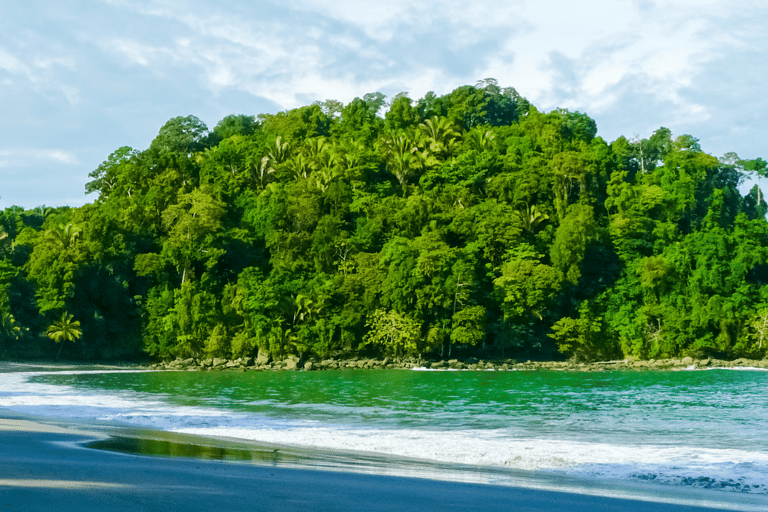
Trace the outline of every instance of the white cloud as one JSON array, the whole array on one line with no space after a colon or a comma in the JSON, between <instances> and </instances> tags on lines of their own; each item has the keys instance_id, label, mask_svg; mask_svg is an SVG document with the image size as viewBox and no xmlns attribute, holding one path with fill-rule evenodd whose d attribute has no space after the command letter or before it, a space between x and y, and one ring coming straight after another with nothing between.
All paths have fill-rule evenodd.
<instances>
[{"instance_id":1,"label":"white cloud","mask_svg":"<svg viewBox=\"0 0 768 512\"><path fill-rule=\"evenodd\" d=\"M22 149L18 150L0 150L0 168L6 168L10 167L23 168L38 165L41 163L50 163L68 165L76 165L80 162L74 152L57 149Z\"/></svg>"},{"instance_id":2,"label":"white cloud","mask_svg":"<svg viewBox=\"0 0 768 512\"><path fill-rule=\"evenodd\" d=\"M766 71L763 61L768 45L768 5L759 0L565 0L465 1L277 0L210 2L199 0L103 0L82 5L71 0L35 0L34 4L9 4L0 23L0 138L7 147L30 148L26 151L0 152L0 165L6 175L12 167L46 174L61 168L84 175L120 144L144 145L168 117L195 113L212 125L226 114L272 112L329 98L345 102L377 90L392 95L405 90L416 100L432 89L439 94L493 76L504 86L513 86L542 110L564 107L592 114L606 139L637 133L645 136L661 125L713 141L713 147L764 156L768 131L763 121L768 102L763 93ZM76 168L77 154L86 169ZM47 148L63 148L61 156Z\"/></svg>"}]
</instances>

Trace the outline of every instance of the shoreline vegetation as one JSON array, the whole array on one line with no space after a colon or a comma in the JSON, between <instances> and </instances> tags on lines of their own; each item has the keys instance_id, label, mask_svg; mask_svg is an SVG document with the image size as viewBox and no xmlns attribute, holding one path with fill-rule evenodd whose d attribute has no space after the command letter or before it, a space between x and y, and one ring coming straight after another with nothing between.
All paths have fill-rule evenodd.
<instances>
[{"instance_id":1,"label":"shoreline vegetation","mask_svg":"<svg viewBox=\"0 0 768 512\"><path fill-rule=\"evenodd\" d=\"M355 356L394 360L467 358L580 361L765 358L768 348L768 202L757 184L743 196L738 186L746 179L768 177L768 162L727 153L720 158L706 153L693 135L675 135L662 126L647 138L603 140L589 115L561 109L543 113L514 90L489 78L439 97L431 92L420 99L371 93L346 104L330 100L274 114L225 116L212 130L194 115L169 119L147 149L119 148L91 173L85 192L97 194L93 203L78 207L7 208L0 212L0 357L60 357L85 360L148 359L237 360L267 354L274 360L297 358L303 363Z\"/></svg>"}]
</instances>

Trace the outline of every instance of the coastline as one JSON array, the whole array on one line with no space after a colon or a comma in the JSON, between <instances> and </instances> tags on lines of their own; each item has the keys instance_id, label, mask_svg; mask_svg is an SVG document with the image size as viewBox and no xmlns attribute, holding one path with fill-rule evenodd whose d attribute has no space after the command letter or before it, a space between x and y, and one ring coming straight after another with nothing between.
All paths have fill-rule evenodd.
<instances>
[{"instance_id":1,"label":"coastline","mask_svg":"<svg viewBox=\"0 0 768 512\"><path fill-rule=\"evenodd\" d=\"M0 509L47 510L136 510L153 509L206 510L220 509L315 510L500 510L559 511L701 512L715 510L763 510L765 497L736 495L708 496L700 491L663 488L649 490L618 483L608 484L576 479L553 479L551 475L517 475L506 482L485 483L457 479L466 470L452 475L448 466L379 456L255 445L232 440L208 438L105 425L70 424L16 414L0 409ZM285 451L272 461L222 457L154 456L93 448L88 445L114 439L162 439L171 443L241 451ZM357 455L358 465L341 463L351 455Z\"/></svg>"},{"instance_id":2,"label":"coastline","mask_svg":"<svg viewBox=\"0 0 768 512\"><path fill-rule=\"evenodd\" d=\"M302 360L294 355L281 360L242 358L231 360L219 358L203 359L189 358L151 364L146 367L155 370L220 371L259 371L280 370L297 371L383 369L459 370L516 371L548 370L565 371L597 372L614 370L651 371L728 368L733 369L759 369L768 370L768 359L758 360L745 359L725 360L709 358L703 359L694 359L690 357L643 360L630 359L593 362L553 361L531 361L519 362L513 359L495 359L483 360L472 357L463 360L455 359L432 361L419 358L385 359L365 358L312 360Z\"/></svg>"},{"instance_id":3,"label":"coastline","mask_svg":"<svg viewBox=\"0 0 768 512\"><path fill-rule=\"evenodd\" d=\"M764 510L764 496L721 492L643 484L635 485L624 482L594 481L541 472L447 464L372 453L322 450L265 444L225 438L205 437L130 427L109 423L84 423L23 415L0 409L0 498L0 508L11 502L5 497L37 495L44 502L46 497L79 494L84 501L101 499L96 495L107 491L113 495L130 494L132 499L160 499L168 489L186 485L184 492L216 494L212 488L190 491L189 478L204 482L212 472L236 473L238 479L256 479L262 487L248 495L273 492L264 480L266 470L272 479L278 471L285 485L293 480L293 490L286 487L278 500L269 506L278 509L303 497L305 483L340 486L363 500L340 508L338 496L325 494L319 489L308 490L319 504L308 507L341 510L376 509L376 503L365 501L377 497L383 482L398 496L389 495L382 503L393 505L382 509L404 508L424 510L439 509L508 509L511 503L530 503L528 510L743 510ZM133 365L89 365L58 363L0 363L0 374L11 371L92 370L141 370L146 368ZM156 480L141 480L143 468L154 464L166 468L162 477L170 482L156 493L147 494ZM87 468L72 472L79 464L92 468L104 465L104 471L125 474L125 478L107 481L89 475ZM465 494L483 496L482 501L474 499L465 500L454 493L459 488ZM226 507L247 497L228 494ZM28 443L38 455L17 464L29 452ZM230 488L232 483L223 478L218 485ZM417 500L421 505L415 506L405 498ZM62 468L54 475L57 464ZM295 478L303 479L297 486Z\"/></svg>"},{"instance_id":4,"label":"coastline","mask_svg":"<svg viewBox=\"0 0 768 512\"><path fill-rule=\"evenodd\" d=\"M519 361L512 359L491 359L485 360L474 358L431 361L419 358L388 359L362 358L316 360L312 359L302 360L294 355L281 360L261 360L252 358L224 359L219 358L205 359L188 358L154 363L140 363L124 361L103 362L0 360L0 373L31 371L93 370L214 371L311 371L399 369L410 370L530 371L543 370L582 372L600 372L616 370L627 371L668 371L718 369L768 370L768 359L745 359L725 360L712 358L694 359L690 357L642 360L631 359L591 362L557 361Z\"/></svg>"}]
</instances>

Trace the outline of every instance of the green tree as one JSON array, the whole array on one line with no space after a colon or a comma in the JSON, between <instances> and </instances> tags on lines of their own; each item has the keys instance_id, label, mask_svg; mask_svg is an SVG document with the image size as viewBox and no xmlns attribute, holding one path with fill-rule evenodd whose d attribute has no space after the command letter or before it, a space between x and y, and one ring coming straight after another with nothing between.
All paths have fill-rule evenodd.
<instances>
[{"instance_id":1,"label":"green tree","mask_svg":"<svg viewBox=\"0 0 768 512\"><path fill-rule=\"evenodd\" d=\"M152 142L150 147L161 152L167 151L187 155L204 149L207 145L208 128L200 119L192 115L184 117L181 116L170 119L160 130L157 136Z\"/></svg>"},{"instance_id":2,"label":"green tree","mask_svg":"<svg viewBox=\"0 0 768 512\"><path fill-rule=\"evenodd\" d=\"M168 231L168 239L166 245L170 257L174 261L181 276L181 285L186 281L187 275L192 268L195 261L202 258L209 259L219 253L213 245L211 237L221 228L225 208L223 204L201 189L196 189L190 193L180 196L178 203L168 208L163 214L163 221Z\"/></svg>"},{"instance_id":3,"label":"green tree","mask_svg":"<svg viewBox=\"0 0 768 512\"><path fill-rule=\"evenodd\" d=\"M594 212L592 207L579 204L571 207L556 232L555 239L550 251L550 256L554 267L558 269L573 285L577 284L582 273L581 265L586 252L587 246L594 238L596 234L594 222Z\"/></svg>"},{"instance_id":4,"label":"green tree","mask_svg":"<svg viewBox=\"0 0 768 512\"><path fill-rule=\"evenodd\" d=\"M50 325L46 331L46 335L56 343L60 343L60 347L57 357L57 360L60 356L64 341L76 342L81 337L82 333L79 321L73 319L73 315L64 312L61 317Z\"/></svg>"},{"instance_id":5,"label":"green tree","mask_svg":"<svg viewBox=\"0 0 768 512\"><path fill-rule=\"evenodd\" d=\"M368 332L365 337L365 343L379 346L387 353L399 357L417 351L420 334L420 328L417 322L405 315L393 310L378 309L370 316L366 325Z\"/></svg>"}]
</instances>

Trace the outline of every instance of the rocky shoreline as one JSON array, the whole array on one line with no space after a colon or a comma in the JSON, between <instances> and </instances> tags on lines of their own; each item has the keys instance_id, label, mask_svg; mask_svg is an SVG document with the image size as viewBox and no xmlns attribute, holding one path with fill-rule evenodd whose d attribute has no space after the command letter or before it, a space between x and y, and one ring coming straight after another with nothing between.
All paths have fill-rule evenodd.
<instances>
[{"instance_id":1,"label":"rocky shoreline","mask_svg":"<svg viewBox=\"0 0 768 512\"><path fill-rule=\"evenodd\" d=\"M768 359L759 360L739 359L733 360L680 358L641 360L629 359L586 363L569 361L529 361L521 362L511 359L482 360L472 357L461 360L456 359L432 361L416 358L391 358L377 359L365 358L310 360L303 360L296 356L292 356L279 360L273 360L261 353L257 358L248 357L231 360L220 358L205 359L187 358L152 364L148 368L153 370L218 371L309 371L332 370L381 369L405 369L422 368L436 370L483 370L487 371L542 370L581 371L589 372L619 370L672 370L718 368L758 368L768 370Z\"/></svg>"}]
</instances>

